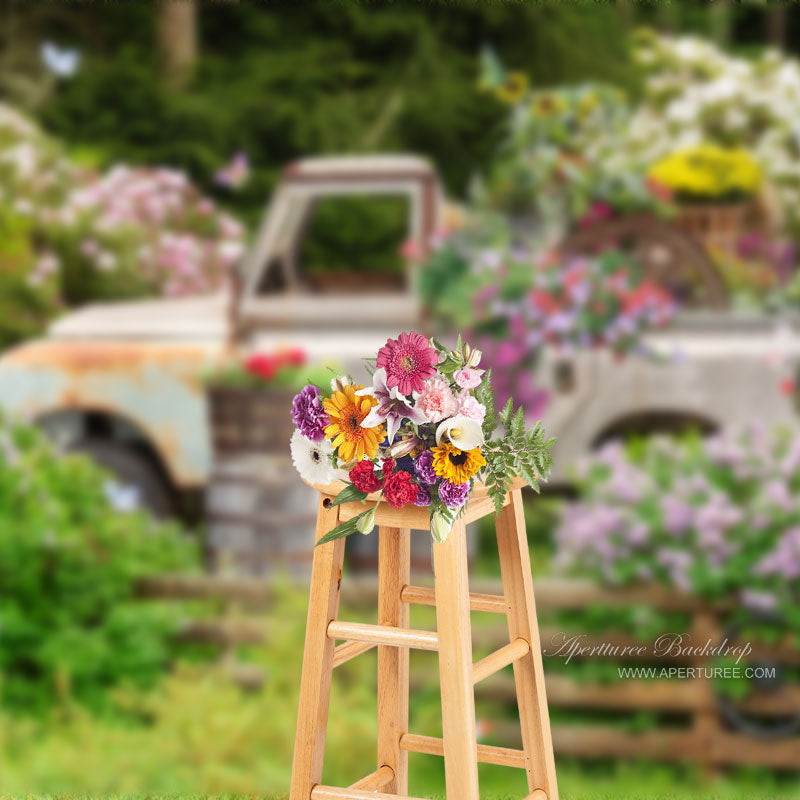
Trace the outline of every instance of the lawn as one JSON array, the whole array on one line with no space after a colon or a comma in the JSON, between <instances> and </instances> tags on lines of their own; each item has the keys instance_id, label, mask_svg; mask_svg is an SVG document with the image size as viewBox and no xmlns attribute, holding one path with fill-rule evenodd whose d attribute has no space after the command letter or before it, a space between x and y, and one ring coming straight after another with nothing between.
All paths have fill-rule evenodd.
<instances>
[{"instance_id":1,"label":"lawn","mask_svg":"<svg viewBox=\"0 0 800 800\"><path fill-rule=\"evenodd\" d=\"M207 664L182 663L153 690L119 690L116 696L121 712L101 719L76 705L63 704L47 721L0 715L0 799L33 797L186 798L225 796L283 798L289 781L306 599L302 591L285 591L270 615L270 646L246 654L265 668L268 679L260 690L246 692L236 687L221 670L210 670ZM779 780L764 770L743 771L709 782L691 768L638 763L591 765L562 760L558 765L561 796L567 800L591 800L635 798L686 800L777 798L800 800L799 783ZM337 671L332 698L324 781L343 787L374 769L375 735L374 652L349 663ZM444 797L443 764L439 757L411 754L410 793L418 797ZM522 771L482 764L480 773L483 798L523 798L527 792ZM416 690L412 699L412 730L437 735L441 720L437 690ZM434 655L413 652L412 671L435 668ZM485 707L484 718L494 718L500 710ZM414 623L423 626L432 622L421 617ZM424 615L431 609L416 609Z\"/></svg>"}]
</instances>

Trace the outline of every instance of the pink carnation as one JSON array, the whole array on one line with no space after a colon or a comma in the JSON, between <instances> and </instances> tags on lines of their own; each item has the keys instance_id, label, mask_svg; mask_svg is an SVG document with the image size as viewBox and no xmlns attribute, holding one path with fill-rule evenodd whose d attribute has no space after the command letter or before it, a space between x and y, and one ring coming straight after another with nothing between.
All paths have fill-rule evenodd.
<instances>
[{"instance_id":1,"label":"pink carnation","mask_svg":"<svg viewBox=\"0 0 800 800\"><path fill-rule=\"evenodd\" d=\"M468 391L464 391L459 394L457 399L458 407L458 412L465 417L475 420L482 424L486 414L486 407L478 401L474 396L470 395Z\"/></svg>"},{"instance_id":2,"label":"pink carnation","mask_svg":"<svg viewBox=\"0 0 800 800\"><path fill-rule=\"evenodd\" d=\"M475 388L480 385L485 370L467 367L463 369L457 370L454 374L454 379L456 384L463 389L470 389Z\"/></svg>"},{"instance_id":3,"label":"pink carnation","mask_svg":"<svg viewBox=\"0 0 800 800\"><path fill-rule=\"evenodd\" d=\"M455 415L458 409L458 403L447 381L440 377L436 377L425 381L424 386L416 401L415 408L422 410L428 420L432 422L438 422Z\"/></svg>"}]
</instances>

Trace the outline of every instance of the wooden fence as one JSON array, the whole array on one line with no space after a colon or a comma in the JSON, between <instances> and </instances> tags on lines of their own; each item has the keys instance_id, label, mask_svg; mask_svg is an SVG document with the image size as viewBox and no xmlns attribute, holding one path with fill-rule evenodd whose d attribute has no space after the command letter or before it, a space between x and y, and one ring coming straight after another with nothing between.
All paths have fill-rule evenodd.
<instances>
[{"instance_id":1,"label":"wooden fence","mask_svg":"<svg viewBox=\"0 0 800 800\"><path fill-rule=\"evenodd\" d=\"M686 679L625 677L610 683L575 681L563 670L548 670L549 657L545 657L548 699L551 709L623 714L640 711L656 713L659 725L636 733L607 721L556 722L552 727L556 755L584 758L636 758L694 762L711 769L728 765L759 765L781 770L800 770L800 734L765 739L737 731L724 721L714 683L703 674ZM235 681L246 688L257 688L265 680L261 668L236 661L236 650L241 644L269 645L270 627L265 611L276 598L272 585L264 580L215 576L163 576L141 581L140 592L143 597L180 600L219 599L222 611L217 617L187 620L181 634L188 639L218 644L222 663ZM546 579L535 581L536 602L541 621L553 612L597 606L620 608L634 605L687 614L692 619L690 630L693 644L723 639L722 609L713 609L695 599L658 588L611 591L588 582ZM732 706L742 712L770 718L800 715L800 685L769 687ZM585 631L564 631L544 623L540 631L544 650L565 633L582 634L581 645L632 647L647 644L622 631L587 636ZM655 665L659 667L711 667L714 656L654 658L648 648L648 654L626 653L624 660L615 655L594 655L627 665ZM755 647L748 660L781 664L800 674L800 652L787 639L773 646ZM342 585L342 603L352 607L373 607L378 590L374 579L348 578ZM513 679L503 671L481 685L479 697L511 705L515 700ZM508 642L507 626L498 619L498 624L481 628L480 646L494 649ZM501 723L492 727L492 735L510 746L519 744L519 729L515 724ZM472 581L478 593L501 594L499 583ZM437 677L431 673L411 676L418 686Z\"/></svg>"}]
</instances>

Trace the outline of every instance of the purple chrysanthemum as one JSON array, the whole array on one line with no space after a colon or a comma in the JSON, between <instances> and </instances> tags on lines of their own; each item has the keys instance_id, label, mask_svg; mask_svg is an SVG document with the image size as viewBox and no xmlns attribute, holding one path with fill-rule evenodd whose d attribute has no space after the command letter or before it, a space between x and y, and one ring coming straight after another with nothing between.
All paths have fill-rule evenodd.
<instances>
[{"instance_id":1,"label":"purple chrysanthemum","mask_svg":"<svg viewBox=\"0 0 800 800\"><path fill-rule=\"evenodd\" d=\"M424 450L416 459L414 463L414 470L421 481L428 485L434 484L439 479L433 469L433 454L431 450Z\"/></svg>"},{"instance_id":2,"label":"purple chrysanthemum","mask_svg":"<svg viewBox=\"0 0 800 800\"><path fill-rule=\"evenodd\" d=\"M413 504L420 507L426 507L431 505L431 499L428 488L419 484L417 486L417 496Z\"/></svg>"},{"instance_id":3,"label":"purple chrysanthemum","mask_svg":"<svg viewBox=\"0 0 800 800\"><path fill-rule=\"evenodd\" d=\"M330 420L323 408L320 389L313 385L307 385L300 393L295 396L292 406L292 419L296 427L311 441L318 442L323 440L325 426L329 424Z\"/></svg>"},{"instance_id":4,"label":"purple chrysanthemum","mask_svg":"<svg viewBox=\"0 0 800 800\"><path fill-rule=\"evenodd\" d=\"M470 489L470 482L458 483L453 483L447 480L443 479L439 485L438 490L439 496L448 508L458 508L464 505L468 497Z\"/></svg>"}]
</instances>

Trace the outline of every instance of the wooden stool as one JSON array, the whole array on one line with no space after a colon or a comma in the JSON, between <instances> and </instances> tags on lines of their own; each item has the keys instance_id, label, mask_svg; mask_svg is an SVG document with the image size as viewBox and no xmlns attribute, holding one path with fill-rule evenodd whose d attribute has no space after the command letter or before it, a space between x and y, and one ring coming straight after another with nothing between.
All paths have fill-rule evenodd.
<instances>
[{"instance_id":1,"label":"wooden stool","mask_svg":"<svg viewBox=\"0 0 800 800\"><path fill-rule=\"evenodd\" d=\"M341 621L337 619L345 542L344 537L316 548L313 562L290 796L290 800L391 800L408 795L408 751L443 755L448 800L479 800L478 761L526 769L529 791L526 800L554 800L558 797L540 645L519 481L506 497L502 513L495 518L504 596L469 593L465 525L495 511L483 487L475 486L466 512L456 523L446 543L433 545L435 590L410 585L409 554L411 529L430 530L428 509L409 506L398 510L381 501L376 512L379 541L378 625ZM321 784L332 669L378 645L377 769L346 789ZM513 665L524 750L477 745L473 685L507 665ZM408 732L409 684L409 648L439 651L443 739ZM473 665L470 609L507 614L510 643ZM334 527L366 509L361 503L331 504L342 485L322 486L316 530L317 540ZM409 629L410 603L436 606L437 632Z\"/></svg>"}]
</instances>

